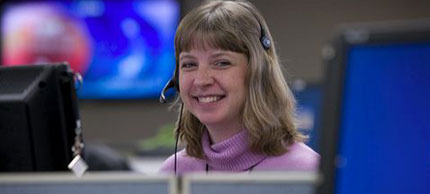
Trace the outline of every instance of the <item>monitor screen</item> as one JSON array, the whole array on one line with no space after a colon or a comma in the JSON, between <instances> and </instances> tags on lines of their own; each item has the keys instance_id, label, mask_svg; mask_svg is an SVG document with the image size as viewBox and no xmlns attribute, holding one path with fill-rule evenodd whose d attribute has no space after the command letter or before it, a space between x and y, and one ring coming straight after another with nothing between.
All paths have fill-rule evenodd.
<instances>
[{"instance_id":1,"label":"monitor screen","mask_svg":"<svg viewBox=\"0 0 430 194\"><path fill-rule=\"evenodd\" d=\"M47 65L39 66L0 67L0 172L41 171L62 171L67 170L68 163L71 162L73 153L71 149L74 142L77 116L77 105L73 74L68 66L64 65Z\"/></svg>"},{"instance_id":2,"label":"monitor screen","mask_svg":"<svg viewBox=\"0 0 430 194\"><path fill-rule=\"evenodd\" d=\"M340 118L341 119L338 150L339 164L336 174L337 179L336 194L343 194L365 193L369 194L386 193L426 193L430 192L430 132L430 42L422 43L359 45L351 47L348 53L342 101L343 101Z\"/></svg>"},{"instance_id":3,"label":"monitor screen","mask_svg":"<svg viewBox=\"0 0 430 194\"><path fill-rule=\"evenodd\" d=\"M154 98L158 97L165 83L169 80L173 73L175 65L174 52L174 35L180 15L180 4L174 0L135 0L125 1L93 0L29 1L6 1L3 5L1 25L2 33L2 64L8 66L23 64L36 64L67 61L73 70L80 73L84 80L83 88L78 92L79 98L90 99L107 99Z\"/></svg>"}]
</instances>

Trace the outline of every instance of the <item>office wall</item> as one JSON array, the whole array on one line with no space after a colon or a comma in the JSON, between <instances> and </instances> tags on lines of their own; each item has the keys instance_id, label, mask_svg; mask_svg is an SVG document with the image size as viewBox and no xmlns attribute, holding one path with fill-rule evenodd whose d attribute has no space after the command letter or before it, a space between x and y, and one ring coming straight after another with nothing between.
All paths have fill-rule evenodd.
<instances>
[{"instance_id":1,"label":"office wall","mask_svg":"<svg viewBox=\"0 0 430 194\"><path fill-rule=\"evenodd\" d=\"M251 0L260 10L266 18L271 31L276 43L282 62L285 66L287 76L290 80L301 79L310 82L321 82L324 78L324 68L320 57L321 49L333 34L335 27L342 23L413 19L424 18L430 18L430 1L426 0L328 0L324 1L316 0ZM168 105L161 105L155 100L146 100L144 101L120 102L111 101L105 102L89 101L80 103L82 118L87 142L108 142L120 146L131 148L130 145L143 138L155 135L157 129L166 124L174 122L176 118L176 112L167 110ZM199 3L199 0L184 0L183 11L184 13Z\"/></svg>"},{"instance_id":2,"label":"office wall","mask_svg":"<svg viewBox=\"0 0 430 194\"><path fill-rule=\"evenodd\" d=\"M265 16L279 49L281 58L286 66L288 74L294 79L302 79L313 82L319 81L323 79L323 66L321 62L321 49L327 41L333 34L335 29L339 24L351 22L365 22L412 19L430 17L430 1L422 0L327 0L323 1L313 0L251 0L263 14Z\"/></svg>"}]
</instances>

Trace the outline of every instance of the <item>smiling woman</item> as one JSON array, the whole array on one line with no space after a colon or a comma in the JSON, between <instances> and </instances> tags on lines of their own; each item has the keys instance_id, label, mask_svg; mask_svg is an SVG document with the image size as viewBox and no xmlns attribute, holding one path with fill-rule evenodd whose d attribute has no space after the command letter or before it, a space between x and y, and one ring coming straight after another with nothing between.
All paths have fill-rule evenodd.
<instances>
[{"instance_id":1,"label":"smiling woman","mask_svg":"<svg viewBox=\"0 0 430 194\"><path fill-rule=\"evenodd\" d=\"M176 87L179 93L177 102L182 104L176 128L176 134L186 145L185 149L176 153L165 161L161 169L162 172L168 172L183 173L195 171L235 171L233 172L260 170L315 170L318 165L319 155L303 143L304 138L296 129L294 125L295 100L282 73L273 42L265 20L251 3L244 1L209 1L190 12L182 20L177 30L175 38L176 68L175 75L166 87Z\"/></svg>"}]
</instances>

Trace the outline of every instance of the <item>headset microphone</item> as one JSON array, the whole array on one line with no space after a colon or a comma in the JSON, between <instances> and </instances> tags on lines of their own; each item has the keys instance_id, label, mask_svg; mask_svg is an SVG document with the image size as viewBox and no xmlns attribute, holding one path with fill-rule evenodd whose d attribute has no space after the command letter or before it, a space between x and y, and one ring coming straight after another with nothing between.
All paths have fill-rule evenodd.
<instances>
[{"instance_id":1,"label":"headset microphone","mask_svg":"<svg viewBox=\"0 0 430 194\"><path fill-rule=\"evenodd\" d=\"M166 103L167 101L166 96L165 98L165 93L171 88L177 87L176 86L175 82L171 79L171 81L170 79L164 87L160 95L160 98L159 99L160 103Z\"/></svg>"}]
</instances>

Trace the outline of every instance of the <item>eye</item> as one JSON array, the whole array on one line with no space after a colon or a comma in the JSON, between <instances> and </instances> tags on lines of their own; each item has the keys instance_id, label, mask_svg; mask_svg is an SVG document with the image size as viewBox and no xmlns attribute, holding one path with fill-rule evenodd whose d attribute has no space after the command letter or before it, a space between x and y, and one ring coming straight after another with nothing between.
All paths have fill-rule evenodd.
<instances>
[{"instance_id":1,"label":"eye","mask_svg":"<svg viewBox=\"0 0 430 194\"><path fill-rule=\"evenodd\" d=\"M231 62L229 61L223 60L221 61L217 61L215 64L216 66L221 67L226 67L231 65Z\"/></svg>"},{"instance_id":2,"label":"eye","mask_svg":"<svg viewBox=\"0 0 430 194\"><path fill-rule=\"evenodd\" d=\"M196 63L192 62L185 62L180 65L181 69L189 69L196 66Z\"/></svg>"}]
</instances>

